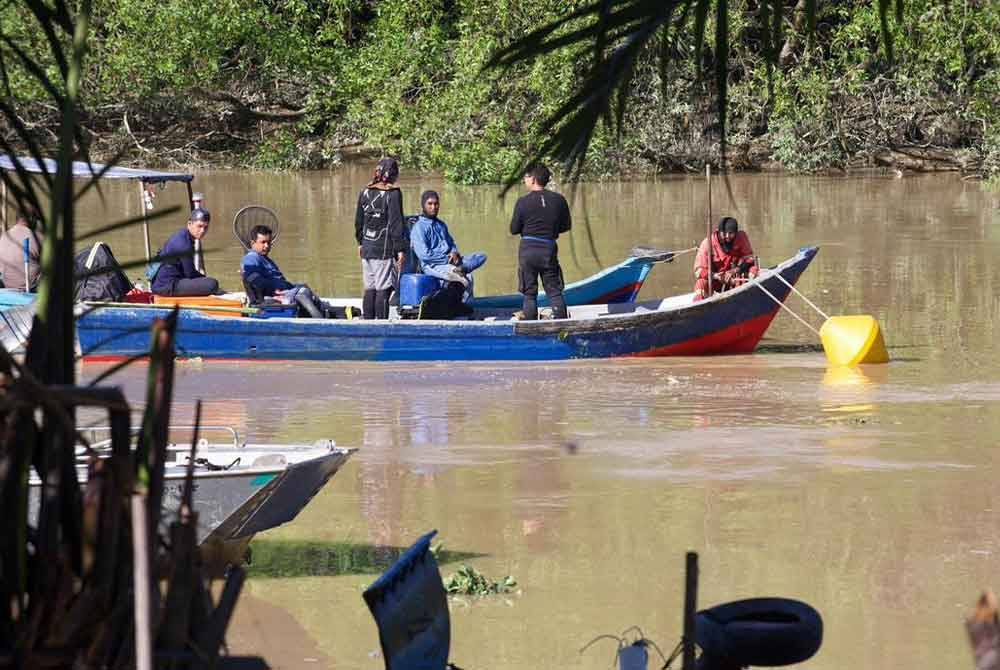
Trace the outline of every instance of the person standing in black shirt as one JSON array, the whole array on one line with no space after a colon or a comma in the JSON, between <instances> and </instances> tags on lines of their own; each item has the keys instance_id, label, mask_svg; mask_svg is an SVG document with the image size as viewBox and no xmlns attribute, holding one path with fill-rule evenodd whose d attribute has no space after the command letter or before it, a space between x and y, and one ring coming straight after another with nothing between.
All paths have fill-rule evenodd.
<instances>
[{"instance_id":1,"label":"person standing in black shirt","mask_svg":"<svg viewBox=\"0 0 1000 670\"><path fill-rule=\"evenodd\" d=\"M377 164L371 182L359 194L355 219L355 233L362 265L363 285L363 319L384 319L389 317L389 303L392 292L398 289L399 277L409 245L404 228L402 194L396 182L399 175L398 163L393 158L383 158Z\"/></svg>"},{"instance_id":2,"label":"person standing in black shirt","mask_svg":"<svg viewBox=\"0 0 1000 670\"><path fill-rule=\"evenodd\" d=\"M556 241L560 233L569 231L571 227L571 216L567 201L561 194L545 190L552 174L544 164L537 164L529 168L522 181L530 191L518 199L514 209L510 227L511 235L521 235L518 257L519 292L523 295L523 306L524 320L538 319L537 300L539 276L552 308L553 318L567 318L567 310L563 294L564 283L562 271L558 261L558 249Z\"/></svg>"}]
</instances>

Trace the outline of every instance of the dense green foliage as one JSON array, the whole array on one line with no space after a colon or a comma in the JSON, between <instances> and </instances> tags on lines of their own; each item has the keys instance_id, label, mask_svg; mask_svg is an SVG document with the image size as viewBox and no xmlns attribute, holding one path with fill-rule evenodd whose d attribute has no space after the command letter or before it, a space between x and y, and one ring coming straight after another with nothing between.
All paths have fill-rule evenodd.
<instances>
[{"instance_id":1,"label":"dense green foliage","mask_svg":"<svg viewBox=\"0 0 1000 670\"><path fill-rule=\"evenodd\" d=\"M352 146L399 154L407 168L440 169L451 181L498 182L540 143L540 121L559 106L582 75L592 54L578 46L505 71L482 68L493 52L541 24L583 3L560 0L182 0L97 0L89 75L85 81L87 124L99 149L140 152L145 161L208 162L274 168L318 167L338 161ZM896 52L893 64L885 57L877 8L866 0L819 1L816 31L806 38L801 6L786 5L782 65L768 68L760 24L768 18L754 0L730 2L729 111L730 165L737 168L781 167L798 171L883 165L921 169L941 167L988 175L1000 171L1000 9L993 0L907 0L902 24L890 23ZM714 84L696 70L711 73L717 48L707 38L703 57L662 73L655 53L649 53L632 82L634 97L619 135L602 128L593 140L586 169L592 176L696 169L719 158ZM7 83L24 119L44 127L49 112L35 103L41 97L21 72L7 72ZM3 32L17 34L24 19L16 3L0 14ZM693 54L694 40L656 46Z\"/></svg>"}]
</instances>

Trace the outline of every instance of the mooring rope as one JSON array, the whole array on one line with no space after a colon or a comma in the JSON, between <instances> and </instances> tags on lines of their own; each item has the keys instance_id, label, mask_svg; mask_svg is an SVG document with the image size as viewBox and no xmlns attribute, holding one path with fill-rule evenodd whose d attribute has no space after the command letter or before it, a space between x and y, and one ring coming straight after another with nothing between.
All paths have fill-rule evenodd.
<instances>
[{"instance_id":1,"label":"mooring rope","mask_svg":"<svg viewBox=\"0 0 1000 670\"><path fill-rule=\"evenodd\" d=\"M791 283L786 280L778 273L772 273L771 276L775 276L793 291L797 295L802 298L805 302L823 317L828 320L830 317L819 308L802 293L795 288Z\"/></svg>"},{"instance_id":2,"label":"mooring rope","mask_svg":"<svg viewBox=\"0 0 1000 670\"><path fill-rule=\"evenodd\" d=\"M758 277L754 284L759 288L780 307L785 310L815 334L820 337L820 332L802 318L764 287L763 286L760 278ZM780 277L779 273L774 273L768 276L776 276Z\"/></svg>"}]
</instances>

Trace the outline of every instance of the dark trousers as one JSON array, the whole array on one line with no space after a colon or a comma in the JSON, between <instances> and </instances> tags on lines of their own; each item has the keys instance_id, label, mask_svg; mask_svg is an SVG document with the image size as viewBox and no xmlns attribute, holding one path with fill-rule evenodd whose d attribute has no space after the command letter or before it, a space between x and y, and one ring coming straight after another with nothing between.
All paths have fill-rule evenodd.
<instances>
[{"instance_id":1,"label":"dark trousers","mask_svg":"<svg viewBox=\"0 0 1000 670\"><path fill-rule=\"evenodd\" d=\"M172 289L167 295L178 297L183 296L205 296L215 294L219 288L218 280L211 277L200 277L189 279L178 279L174 284Z\"/></svg>"},{"instance_id":2,"label":"dark trousers","mask_svg":"<svg viewBox=\"0 0 1000 670\"><path fill-rule=\"evenodd\" d=\"M563 295L564 281L562 271L558 261L558 249L556 244L533 240L521 240L518 257L519 269L519 291L523 296L523 310L526 320L536 320L538 315L537 307L538 279L540 278L553 311L553 318L567 318L567 311Z\"/></svg>"}]
</instances>

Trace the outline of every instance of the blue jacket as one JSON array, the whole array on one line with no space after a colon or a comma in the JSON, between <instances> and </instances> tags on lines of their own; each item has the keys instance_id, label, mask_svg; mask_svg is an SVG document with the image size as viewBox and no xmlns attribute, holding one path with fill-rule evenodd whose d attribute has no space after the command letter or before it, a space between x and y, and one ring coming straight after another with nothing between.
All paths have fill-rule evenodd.
<instances>
[{"instance_id":1,"label":"blue jacket","mask_svg":"<svg viewBox=\"0 0 1000 670\"><path fill-rule=\"evenodd\" d=\"M287 290L295 287L284 276L275 262L268 257L251 250L242 258L241 271L245 280L266 296L273 296L276 290Z\"/></svg>"},{"instance_id":2,"label":"blue jacket","mask_svg":"<svg viewBox=\"0 0 1000 670\"><path fill-rule=\"evenodd\" d=\"M166 262L160 266L152 282L151 291L158 294L171 292L177 280L182 279L192 279L204 276L203 274L195 270L193 257L194 241L185 226L176 232L169 238L160 251L161 257L173 254L187 254L189 255Z\"/></svg>"},{"instance_id":3,"label":"blue jacket","mask_svg":"<svg viewBox=\"0 0 1000 670\"><path fill-rule=\"evenodd\" d=\"M431 266L448 264L448 257L451 252L458 252L458 248L450 234L447 225L440 219L420 215L412 227L410 233L410 241L412 249L417 258L423 266Z\"/></svg>"}]
</instances>

